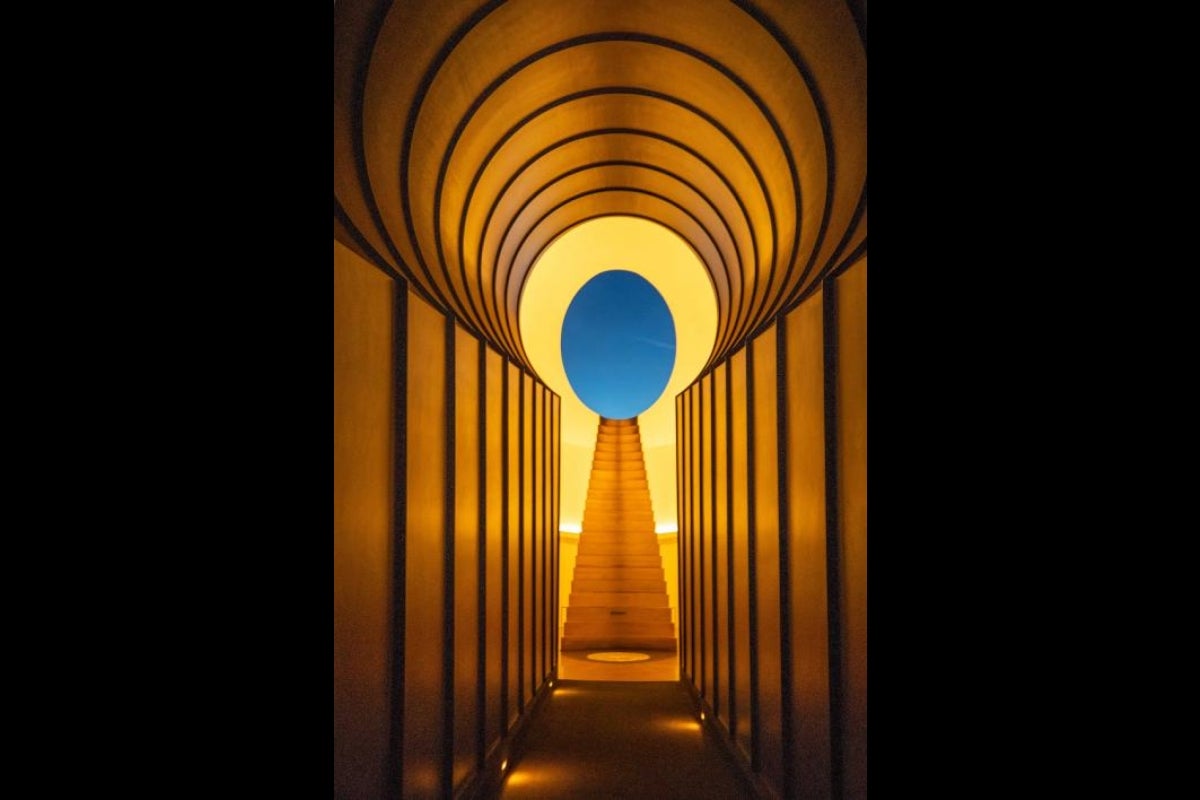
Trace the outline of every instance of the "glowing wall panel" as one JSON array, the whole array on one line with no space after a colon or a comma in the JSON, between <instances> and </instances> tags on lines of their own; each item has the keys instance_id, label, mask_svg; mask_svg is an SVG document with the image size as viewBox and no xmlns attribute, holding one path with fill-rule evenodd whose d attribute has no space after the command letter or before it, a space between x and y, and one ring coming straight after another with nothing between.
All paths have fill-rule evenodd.
<instances>
[{"instance_id":1,"label":"glowing wall panel","mask_svg":"<svg viewBox=\"0 0 1200 800\"><path fill-rule=\"evenodd\" d=\"M836 279L837 394L839 581L841 644L841 715L843 795L848 800L866 798L867 754L867 631L866 627L867 581L867 411L866 407L867 375L866 315L867 265L865 258Z\"/></svg>"},{"instance_id":2,"label":"glowing wall panel","mask_svg":"<svg viewBox=\"0 0 1200 800\"><path fill-rule=\"evenodd\" d=\"M727 728L731 730L732 720L730 713L733 701L731 680L733 665L731 600L732 573L729 568L731 550L729 485L730 481L728 435L728 366L723 364L711 372L714 397L713 417L703 422L713 431L714 453L712 466L714 491L711 498L715 539L715 595L717 603L714 634L714 674L716 678L717 690L713 699L715 711ZM709 498L701 497L700 502L708 504Z\"/></svg>"},{"instance_id":3,"label":"glowing wall panel","mask_svg":"<svg viewBox=\"0 0 1200 800\"><path fill-rule=\"evenodd\" d=\"M334 508L333 553L334 581L334 795L347 800L374 799L383 788L388 765L392 702L391 683L393 559L393 342L394 282L339 243L334 245Z\"/></svg>"},{"instance_id":4,"label":"glowing wall panel","mask_svg":"<svg viewBox=\"0 0 1200 800\"><path fill-rule=\"evenodd\" d=\"M786 333L787 429L785 434L788 463L789 586L791 602L792 695L793 737L788 755L795 766L797 797L810 798L830 796L830 699L827 584L825 434L823 323L823 295L818 292L785 317Z\"/></svg>"},{"instance_id":5,"label":"glowing wall panel","mask_svg":"<svg viewBox=\"0 0 1200 800\"><path fill-rule=\"evenodd\" d=\"M688 674L688 634L682 625L689 615L688 604L690 597L688 590L688 560L684 551L684 542L688 540L688 534L691 529L691 497L692 491L691 448L690 406L691 388L676 397L678 456L679 465L677 499L679 528L677 537L676 560L679 585L679 617L676 629L679 645L679 675Z\"/></svg>"},{"instance_id":6,"label":"glowing wall panel","mask_svg":"<svg viewBox=\"0 0 1200 800\"><path fill-rule=\"evenodd\" d=\"M756 684L755 711L757 766L772 785L783 785L782 718L783 688L782 679L781 606L780 577L779 460L776 329L772 327L752 341L753 426L754 504L755 643Z\"/></svg>"},{"instance_id":7,"label":"glowing wall panel","mask_svg":"<svg viewBox=\"0 0 1200 800\"><path fill-rule=\"evenodd\" d=\"M452 784L459 789L483 756L479 749L480 708L478 702L481 609L478 594L481 587L479 549L480 540L479 429L480 400L479 361L481 354L480 342L456 324L454 335L454 486L453 493L454 515L453 560L451 574L454 589L453 620L454 751Z\"/></svg>"},{"instance_id":8,"label":"glowing wall panel","mask_svg":"<svg viewBox=\"0 0 1200 800\"><path fill-rule=\"evenodd\" d=\"M504 598L503 572L504 564L503 472L505 468L503 442L503 379L504 361L498 353L490 348L485 348L484 434L485 468L484 503L486 576L485 695L484 746L487 753L504 733L502 666L505 655L503 648Z\"/></svg>"},{"instance_id":9,"label":"glowing wall panel","mask_svg":"<svg viewBox=\"0 0 1200 800\"><path fill-rule=\"evenodd\" d=\"M506 580L508 599L506 611L508 624L506 662L507 686L506 705L509 725L515 722L522 710L523 698L521 691L521 618L522 604L521 535L522 513L521 491L523 486L521 464L522 437L524 430L521 424L521 388L523 373L509 361L506 365L507 429L507 443L505 480L508 487L505 500L507 510L507 561Z\"/></svg>"},{"instance_id":10,"label":"glowing wall panel","mask_svg":"<svg viewBox=\"0 0 1200 800\"><path fill-rule=\"evenodd\" d=\"M729 358L730 388L729 400L730 410L729 462L732 478L731 498L733 555L730 566L733 576L732 611L734 617L733 664L732 688L733 692L732 716L736 741L746 757L750 759L753 717L751 686L752 630L750 612L751 572L750 555L751 551L750 538L752 534L749 513L750 486L749 481L749 410L747 406L747 356L744 348Z\"/></svg>"},{"instance_id":11,"label":"glowing wall panel","mask_svg":"<svg viewBox=\"0 0 1200 800\"><path fill-rule=\"evenodd\" d=\"M536 684L533 657L534 647L534 590L536 575L536 567L534 562L535 502L534 469L535 443L535 432L534 383L529 377L523 375L521 392L522 400L522 428L524 432L521 445L522 457L522 479L521 502L522 506L521 539L521 563L520 567L522 592L521 615L521 676L522 708L532 699Z\"/></svg>"},{"instance_id":12,"label":"glowing wall panel","mask_svg":"<svg viewBox=\"0 0 1200 800\"><path fill-rule=\"evenodd\" d=\"M340 798L476 796L504 754L502 745L552 672L556 657L557 536L553 534L558 504L560 408L557 396L435 307L335 243L335 408L334 633L335 789Z\"/></svg>"},{"instance_id":13,"label":"glowing wall panel","mask_svg":"<svg viewBox=\"0 0 1200 800\"><path fill-rule=\"evenodd\" d=\"M411 292L408 297L408 351L406 445L408 459L405 552L406 586L404 609L405 637L403 751L403 795L415 797L435 796L443 791L447 765L444 759L445 713L448 701L443 679L446 639L445 576L447 461L447 381L446 317Z\"/></svg>"},{"instance_id":14,"label":"glowing wall panel","mask_svg":"<svg viewBox=\"0 0 1200 800\"><path fill-rule=\"evenodd\" d=\"M766 796L805 798L865 798L866 718L866 261L834 278L678 396L680 451L678 461L682 632L689 638L682 653L685 681L715 716L718 736Z\"/></svg>"},{"instance_id":15,"label":"glowing wall panel","mask_svg":"<svg viewBox=\"0 0 1200 800\"><path fill-rule=\"evenodd\" d=\"M689 611L686 621L688 648L689 675L695 685L702 688L702 648L700 619L702 615L701 593L702 581L699 556L703 519L694 506L691 527L686 541ZM689 466L691 484L697 497L703 491L699 478L704 457L700 421L702 413L702 388L697 385L691 393L691 456Z\"/></svg>"},{"instance_id":16,"label":"glowing wall panel","mask_svg":"<svg viewBox=\"0 0 1200 800\"><path fill-rule=\"evenodd\" d=\"M691 588L692 574L688 545L695 526L694 489L694 471L692 465L695 435L692 427L695 415L691 407L695 391L693 386L680 395L683 437L681 441L681 463L679 475L680 489L687 501L680 521L679 544L680 589L679 624L677 630L680 652L681 674L691 675L690 656L690 635L686 623L691 619Z\"/></svg>"},{"instance_id":17,"label":"glowing wall panel","mask_svg":"<svg viewBox=\"0 0 1200 800\"><path fill-rule=\"evenodd\" d=\"M561 560L561 539L558 534L558 522L560 516L561 466L561 441L562 437L561 398L557 395L552 395L552 405L551 412L553 425L551 439L551 482L552 486L550 510L550 523L547 533L552 549L552 558L549 570L553 580L550 596L547 606L552 615L550 637L551 671L556 671L558 660L558 648L561 619L558 599L561 591L559 564Z\"/></svg>"},{"instance_id":18,"label":"glowing wall panel","mask_svg":"<svg viewBox=\"0 0 1200 800\"><path fill-rule=\"evenodd\" d=\"M543 385L533 383L535 419L534 459L533 528L534 591L533 637L532 662L533 666L531 696L543 682L547 667L545 625L547 617L545 605L547 573L546 568L546 536L548 501L546 482L548 478L547 459L547 398Z\"/></svg>"},{"instance_id":19,"label":"glowing wall panel","mask_svg":"<svg viewBox=\"0 0 1200 800\"><path fill-rule=\"evenodd\" d=\"M698 589L696 623L696 635L699 641L697 656L701 675L699 686L702 697L711 698L714 690L711 665L712 655L711 620L713 616L712 543L714 538L711 502L707 501L712 495L712 475L713 445L712 428L708 423L713 412L713 380L711 373L699 382L698 393L699 412L696 421L698 448L695 481L698 488L697 516L699 520L696 553L696 569Z\"/></svg>"}]
</instances>

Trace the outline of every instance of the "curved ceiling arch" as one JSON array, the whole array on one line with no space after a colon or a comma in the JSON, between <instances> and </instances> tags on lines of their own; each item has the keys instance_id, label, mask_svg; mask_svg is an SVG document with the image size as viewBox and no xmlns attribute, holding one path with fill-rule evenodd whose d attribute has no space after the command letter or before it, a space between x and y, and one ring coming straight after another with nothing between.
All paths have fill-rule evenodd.
<instances>
[{"instance_id":1,"label":"curved ceiling arch","mask_svg":"<svg viewBox=\"0 0 1200 800\"><path fill-rule=\"evenodd\" d=\"M461 0L339 0L335 3L334 152L335 237L396 276L532 372L519 325L520 296L531 267L554 239L584 220L611 214L644 217L675 231L701 259L716 297L718 320L709 363L716 363L817 288L825 275L866 250L866 76L865 3L836 0L607 0L565 5L555 0L468 2Z\"/></svg>"},{"instance_id":2,"label":"curved ceiling arch","mask_svg":"<svg viewBox=\"0 0 1200 800\"><path fill-rule=\"evenodd\" d=\"M436 250L440 269L446 271L443 237L453 234L442 230L443 189L452 184L450 169L457 159L474 163L469 154L460 156L460 143L482 115L488 120L479 126L503 128L508 120L501 116L519 117L522 107L539 105L539 101L555 97L556 84L565 87L573 75L569 67L584 55L573 51L609 46L621 48L605 57L589 54L596 65L591 78L602 81L610 75L635 78L627 64L637 61L629 47L655 46L667 51L641 60L655 65L640 76L644 84L633 89L665 96L666 74L692 74L691 98L680 97L681 105L715 122L716 114L701 108L701 103L724 110L724 120L716 123L732 140L756 140L761 143L759 153L769 159L764 171L767 175L790 176L791 186L777 182L773 189L776 197L792 196L794 207L781 220L792 233L793 253L799 233L794 220L800 213L798 183L794 158L782 136L779 123L739 76L686 46L659 38L626 33L605 33L579 37L532 54L493 81L468 106L445 142L428 136L424 148L416 148L409 160L424 164L426 180L435 173L433 165L441 152L431 203L405 203L407 213L419 213L421 218L406 220L417 233L423 251ZM451 270L447 288L458 300L471 294L453 278L459 277ZM677 52L704 65L673 66L670 62ZM420 141L420 118L407 141ZM522 93L518 78L527 77L533 89ZM482 150L484 136L468 137ZM758 294L761 281L752 279L753 293ZM499 107L489 115L483 113L490 103ZM408 192L410 182L402 175L403 190ZM441 113L442 105L430 97L431 104ZM556 66L545 62L556 58L564 61ZM767 273L769 283L775 280L774 271ZM691 120L682 120L679 125L685 128ZM769 285L762 287L764 294L771 292ZM503 91L510 95L494 99ZM461 204L455 196L450 203ZM778 149L771 146L773 137Z\"/></svg>"}]
</instances>

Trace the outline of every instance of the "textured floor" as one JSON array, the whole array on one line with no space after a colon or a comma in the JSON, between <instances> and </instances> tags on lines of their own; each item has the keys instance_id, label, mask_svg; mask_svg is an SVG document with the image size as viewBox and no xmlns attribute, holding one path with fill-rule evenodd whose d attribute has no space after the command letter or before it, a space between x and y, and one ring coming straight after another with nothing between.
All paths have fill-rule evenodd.
<instances>
[{"instance_id":1,"label":"textured floor","mask_svg":"<svg viewBox=\"0 0 1200 800\"><path fill-rule=\"evenodd\" d=\"M650 798L657 800L710 798L714 800L734 800L753 797L718 744L703 732L686 689L679 681L589 681L560 679L531 724L520 752L514 753L499 797L511 800L534 798L541 800L603 798Z\"/></svg>"}]
</instances>

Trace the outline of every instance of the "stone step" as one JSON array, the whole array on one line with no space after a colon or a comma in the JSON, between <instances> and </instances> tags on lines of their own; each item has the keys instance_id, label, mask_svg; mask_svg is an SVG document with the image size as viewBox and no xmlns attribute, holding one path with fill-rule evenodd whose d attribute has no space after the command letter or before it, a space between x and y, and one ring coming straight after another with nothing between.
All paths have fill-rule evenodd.
<instances>
[{"instance_id":1,"label":"stone step","mask_svg":"<svg viewBox=\"0 0 1200 800\"><path fill-rule=\"evenodd\" d=\"M609 592L620 593L634 592L639 593L644 592L651 593L666 592L666 584L664 579L652 580L644 580L620 578L598 579L581 579L577 577L572 581L572 594L593 593L605 593Z\"/></svg>"},{"instance_id":2,"label":"stone step","mask_svg":"<svg viewBox=\"0 0 1200 800\"><path fill-rule=\"evenodd\" d=\"M675 650L677 641L670 609L641 443L635 419L622 422L601 419L595 448L575 566L561 644L564 650L624 648Z\"/></svg>"},{"instance_id":3,"label":"stone step","mask_svg":"<svg viewBox=\"0 0 1200 800\"><path fill-rule=\"evenodd\" d=\"M593 470L590 485L596 487L610 488L625 483L635 483L639 485L645 484L647 477L645 472L641 470L623 469L610 469L602 466Z\"/></svg>"},{"instance_id":4,"label":"stone step","mask_svg":"<svg viewBox=\"0 0 1200 800\"><path fill-rule=\"evenodd\" d=\"M627 489L622 491L589 493L586 500L585 509L604 509L608 510L625 509L633 511L649 511L652 506L648 491L632 490Z\"/></svg>"},{"instance_id":5,"label":"stone step","mask_svg":"<svg viewBox=\"0 0 1200 800\"><path fill-rule=\"evenodd\" d=\"M663 571L661 565L632 567L623 566L593 567L577 566L574 571L574 580L612 580L614 575L620 575L621 579L645 581L661 581L663 577Z\"/></svg>"},{"instance_id":6,"label":"stone step","mask_svg":"<svg viewBox=\"0 0 1200 800\"><path fill-rule=\"evenodd\" d=\"M566 651L591 651L609 649L628 649L675 652L676 648L675 637L627 636L569 638L565 636L561 640L561 650Z\"/></svg>"},{"instance_id":7,"label":"stone step","mask_svg":"<svg viewBox=\"0 0 1200 800\"><path fill-rule=\"evenodd\" d=\"M649 511L652 507L649 491L644 488L632 488L615 493L606 493L588 494L585 503L585 511L597 509L611 511L627 509L633 511Z\"/></svg>"},{"instance_id":8,"label":"stone step","mask_svg":"<svg viewBox=\"0 0 1200 800\"><path fill-rule=\"evenodd\" d=\"M671 609L667 607L624 607L620 608L606 607L569 607L565 618L566 622L585 622L615 620L631 623L671 623Z\"/></svg>"},{"instance_id":9,"label":"stone step","mask_svg":"<svg viewBox=\"0 0 1200 800\"><path fill-rule=\"evenodd\" d=\"M577 556L614 556L618 555L631 556L661 556L657 543L636 539L627 538L616 540L581 540L580 550ZM647 533L647 537L652 535Z\"/></svg>"},{"instance_id":10,"label":"stone step","mask_svg":"<svg viewBox=\"0 0 1200 800\"><path fill-rule=\"evenodd\" d=\"M651 567L657 570L662 570L662 560L659 552L652 555L626 554L578 554L576 560L576 569L589 568L632 567L632 568Z\"/></svg>"},{"instance_id":11,"label":"stone step","mask_svg":"<svg viewBox=\"0 0 1200 800\"><path fill-rule=\"evenodd\" d=\"M596 539L614 539L619 537L639 539L656 535L653 520L643 520L637 523L625 523L619 524L615 522L602 520L590 520L585 518L582 527L581 536L594 533Z\"/></svg>"},{"instance_id":12,"label":"stone step","mask_svg":"<svg viewBox=\"0 0 1200 800\"><path fill-rule=\"evenodd\" d=\"M636 607L652 607L669 608L667 596L665 592L570 592L568 606L617 607L631 606Z\"/></svg>"},{"instance_id":13,"label":"stone step","mask_svg":"<svg viewBox=\"0 0 1200 800\"><path fill-rule=\"evenodd\" d=\"M661 557L657 543L642 544L637 542L629 543L607 543L603 542L591 543L581 540L577 556L610 556L614 555L633 556L637 555Z\"/></svg>"},{"instance_id":14,"label":"stone step","mask_svg":"<svg viewBox=\"0 0 1200 800\"><path fill-rule=\"evenodd\" d=\"M574 622L565 622L563 637L623 636L642 636L675 637L674 624L670 622L636 622L606 621Z\"/></svg>"},{"instance_id":15,"label":"stone step","mask_svg":"<svg viewBox=\"0 0 1200 800\"><path fill-rule=\"evenodd\" d=\"M614 543L632 542L641 543L654 542L657 548L657 535L651 530L646 529L636 530L600 530L588 528L582 532L580 541L584 541L585 536L587 541L607 544Z\"/></svg>"}]
</instances>

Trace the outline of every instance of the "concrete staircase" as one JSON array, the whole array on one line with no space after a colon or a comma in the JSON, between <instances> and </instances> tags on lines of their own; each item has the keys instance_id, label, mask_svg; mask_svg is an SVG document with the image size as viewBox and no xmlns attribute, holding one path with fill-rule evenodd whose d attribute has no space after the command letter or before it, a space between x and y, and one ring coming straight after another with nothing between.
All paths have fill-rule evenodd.
<instances>
[{"instance_id":1,"label":"concrete staircase","mask_svg":"<svg viewBox=\"0 0 1200 800\"><path fill-rule=\"evenodd\" d=\"M561 645L563 651L621 648L648 650L675 650L676 642L636 419L616 420L601 418Z\"/></svg>"}]
</instances>

